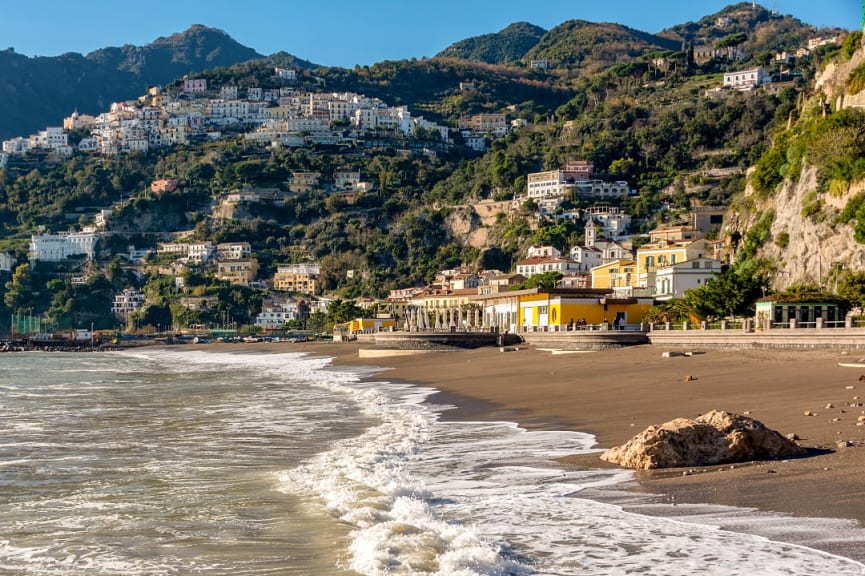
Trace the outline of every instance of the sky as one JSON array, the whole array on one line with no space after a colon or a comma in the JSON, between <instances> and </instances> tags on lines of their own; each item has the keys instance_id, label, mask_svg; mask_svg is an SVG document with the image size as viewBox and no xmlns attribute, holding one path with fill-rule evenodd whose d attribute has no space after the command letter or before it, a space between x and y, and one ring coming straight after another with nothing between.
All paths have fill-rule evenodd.
<instances>
[{"instance_id":1,"label":"sky","mask_svg":"<svg viewBox=\"0 0 865 576\"><path fill-rule=\"evenodd\" d=\"M548 30L571 19L621 24L653 34L671 26L700 19L736 2L719 0L541 0L534 2L523 0L257 0L148 0L140 3L121 0L0 0L0 50L10 47L27 56L54 56L67 52L86 54L102 47L145 44L199 24L222 29L240 43L266 55L283 51L320 65L350 67L384 61L433 56L456 41L483 34L496 32L515 22L527 21ZM829 26L853 30L861 28L862 8L860 0L763 0L757 3L818 27Z\"/></svg>"}]
</instances>

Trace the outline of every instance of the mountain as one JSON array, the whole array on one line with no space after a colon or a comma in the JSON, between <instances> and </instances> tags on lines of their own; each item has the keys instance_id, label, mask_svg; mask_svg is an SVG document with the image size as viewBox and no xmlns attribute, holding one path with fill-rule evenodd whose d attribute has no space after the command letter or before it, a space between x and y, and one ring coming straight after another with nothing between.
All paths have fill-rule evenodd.
<instances>
[{"instance_id":1,"label":"mountain","mask_svg":"<svg viewBox=\"0 0 865 576\"><path fill-rule=\"evenodd\" d=\"M454 58L483 62L491 64L505 64L521 60L532 47L536 46L546 31L542 28L526 22L520 22L512 24L496 33L486 34L469 38L455 43L436 55L437 57Z\"/></svg>"},{"instance_id":2,"label":"mountain","mask_svg":"<svg viewBox=\"0 0 865 576\"><path fill-rule=\"evenodd\" d=\"M551 68L580 68L585 74L601 70L610 66L639 57L649 52L661 50L679 50L682 42L632 29L622 25L609 23L596 23L580 20L571 20L556 26L544 35L537 44L525 55L526 59L538 60L547 59Z\"/></svg>"},{"instance_id":3,"label":"mountain","mask_svg":"<svg viewBox=\"0 0 865 576\"><path fill-rule=\"evenodd\" d=\"M216 67L229 65L263 57L254 50L238 43L222 30L196 25L183 32L160 38L145 46L128 45L97 50L85 56L77 53L68 53L53 57L29 57L15 53L13 48L0 52L0 99L9 113L0 116L0 139L27 135L50 125L57 125L76 108L80 113L97 114L106 110L112 102L135 98L145 92L148 86L168 83L186 74Z\"/></svg>"},{"instance_id":4,"label":"mountain","mask_svg":"<svg viewBox=\"0 0 865 576\"><path fill-rule=\"evenodd\" d=\"M706 16L696 22L689 22L671 27L659 33L659 36L682 43L688 43L695 46L739 45L744 52L751 54L769 51L782 51L792 46L805 46L809 38L827 31L836 34L843 31L839 29L828 29L818 32L812 27L793 17L772 12L758 5L744 2L729 6L714 14Z\"/></svg>"}]
</instances>

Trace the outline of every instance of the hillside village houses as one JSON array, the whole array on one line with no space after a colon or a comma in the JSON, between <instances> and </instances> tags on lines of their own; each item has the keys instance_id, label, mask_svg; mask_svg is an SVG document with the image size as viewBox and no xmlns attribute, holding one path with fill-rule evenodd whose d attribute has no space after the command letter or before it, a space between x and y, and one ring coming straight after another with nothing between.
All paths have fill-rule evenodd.
<instances>
[{"instance_id":1,"label":"hillside village houses","mask_svg":"<svg viewBox=\"0 0 865 576\"><path fill-rule=\"evenodd\" d=\"M442 270L428 287L395 289L383 304L400 325L439 327L518 329L571 329L574 311L597 324L619 318L629 322L640 321L652 297L678 297L720 271L720 262L709 257L710 245L704 236L722 226L724 207L705 207L694 211L688 226L658 228L650 234L649 242L632 253L626 246L632 217L615 206L598 206L566 213L558 208L571 196L618 200L632 193L627 182L605 182L595 177L591 161L568 161L563 169L528 174L526 193L513 198L512 209L534 200L541 216L585 219L585 246L573 246L566 256L552 246L532 247L512 272L459 270ZM389 107L377 99L349 93L321 94L295 91L293 87L242 90L228 85L212 90L204 80L188 79L180 92L153 88L139 101L112 104L110 111L91 118L76 112L64 121L64 128L51 127L33 136L3 142L3 159L37 147L71 154L66 129L90 129L79 148L112 154L183 142L234 122L253 127L252 138L267 144L300 145L314 138L339 140L344 129L331 130L332 122L340 120L352 130L390 130L408 134L417 127L439 131L442 141L449 142L449 129L413 118L406 107ZM156 270L179 275L185 268L209 266L216 277L241 286L270 286L272 290L254 323L267 331L304 318L328 305L321 295L319 263L278 264L271 279L260 279L258 260L250 244L176 241L157 244L157 255L173 259L170 267L162 259ZM95 227L79 232L33 235L30 246L30 261L59 262L71 257L93 258L101 233ZM337 169L331 174L294 172L287 187L294 192L328 188L337 194L373 189L357 170ZM459 123L466 136L503 136L510 128L504 114L484 114ZM219 209L244 202L280 202L282 190L243 189L226 192ZM562 276L555 293L513 289L532 275L558 271ZM112 310L121 318L144 305L144 295L129 287L117 294ZM173 178L152 181L149 193L162 194L177 190L180 184ZM149 251L130 248L129 259L142 264ZM102 212L99 230L111 219L111 210ZM187 297L185 305L194 308L197 304ZM219 217L231 217L230 209ZM303 300L285 293L303 295Z\"/></svg>"},{"instance_id":2,"label":"hillside village houses","mask_svg":"<svg viewBox=\"0 0 865 576\"><path fill-rule=\"evenodd\" d=\"M109 111L95 116L81 115L76 111L64 120L62 127L52 127L27 137L19 137L2 141L3 159L35 149L47 149L63 155L70 155L75 150L68 144L68 130L86 130L91 133L77 144L77 150L102 153L108 155L187 143L194 138L220 138L223 127L239 125L246 127L245 139L265 145L303 146L309 144L340 144L346 137L346 128L338 123L347 123L350 141L355 142L365 134L386 131L409 136L418 128L438 133L441 144L451 144L450 128L412 115L406 106L389 106L380 99L354 93L304 92L289 84L266 89L258 87L243 89L236 86L210 87L205 79L185 79L180 89L153 87L138 100L112 103ZM487 138L505 136L511 127L504 114L479 114L466 120L460 131L476 145ZM274 78L277 82L292 84L296 81L296 71L276 67Z\"/></svg>"}]
</instances>

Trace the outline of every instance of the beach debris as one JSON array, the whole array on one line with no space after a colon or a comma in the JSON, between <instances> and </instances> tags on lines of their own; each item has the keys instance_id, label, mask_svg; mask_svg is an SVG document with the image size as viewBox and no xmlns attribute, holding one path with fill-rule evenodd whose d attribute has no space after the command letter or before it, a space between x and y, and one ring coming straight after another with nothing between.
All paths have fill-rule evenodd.
<instances>
[{"instance_id":1,"label":"beach debris","mask_svg":"<svg viewBox=\"0 0 865 576\"><path fill-rule=\"evenodd\" d=\"M855 386L846 386L845 389L850 390L855 389ZM861 381L861 377L860 375L860 379Z\"/></svg>"},{"instance_id":2,"label":"beach debris","mask_svg":"<svg viewBox=\"0 0 865 576\"><path fill-rule=\"evenodd\" d=\"M696 381L697 379L697 378L691 375L686 375L683 377L683 381L687 382L692 381Z\"/></svg>"},{"instance_id":3,"label":"beach debris","mask_svg":"<svg viewBox=\"0 0 865 576\"><path fill-rule=\"evenodd\" d=\"M858 422L865 422L865 415L859 415L857 419Z\"/></svg>"},{"instance_id":4,"label":"beach debris","mask_svg":"<svg viewBox=\"0 0 865 576\"><path fill-rule=\"evenodd\" d=\"M804 416L816 416L817 414L809 410L805 410L803 413Z\"/></svg>"},{"instance_id":5,"label":"beach debris","mask_svg":"<svg viewBox=\"0 0 865 576\"><path fill-rule=\"evenodd\" d=\"M836 446L839 450L840 449L846 448L854 446L854 442L850 440L843 440L841 441L836 442Z\"/></svg>"},{"instance_id":6,"label":"beach debris","mask_svg":"<svg viewBox=\"0 0 865 576\"><path fill-rule=\"evenodd\" d=\"M748 411L744 411L742 414L746 416L750 416L752 412L750 410Z\"/></svg>"},{"instance_id":7,"label":"beach debris","mask_svg":"<svg viewBox=\"0 0 865 576\"><path fill-rule=\"evenodd\" d=\"M795 441L799 441L800 437L795 433L790 433L785 436L788 440Z\"/></svg>"},{"instance_id":8,"label":"beach debris","mask_svg":"<svg viewBox=\"0 0 865 576\"><path fill-rule=\"evenodd\" d=\"M825 409L832 409L834 408L833 404L829 403L827 405L826 403Z\"/></svg>"},{"instance_id":9,"label":"beach debris","mask_svg":"<svg viewBox=\"0 0 865 576\"><path fill-rule=\"evenodd\" d=\"M684 353L675 351L664 351L666 352L662 352L661 356L664 358L668 358L675 357L684 356Z\"/></svg>"},{"instance_id":10,"label":"beach debris","mask_svg":"<svg viewBox=\"0 0 865 576\"><path fill-rule=\"evenodd\" d=\"M514 347L506 346L508 347L502 347L500 348L500 352L513 352L518 350L518 348Z\"/></svg>"},{"instance_id":11,"label":"beach debris","mask_svg":"<svg viewBox=\"0 0 865 576\"><path fill-rule=\"evenodd\" d=\"M832 419L831 422L840 422L842 419L838 417L836 417Z\"/></svg>"},{"instance_id":12,"label":"beach debris","mask_svg":"<svg viewBox=\"0 0 865 576\"><path fill-rule=\"evenodd\" d=\"M601 455L602 460L635 469L649 469L715 465L758 460L783 458L802 455L805 451L797 443L766 427L758 421L745 416L717 410L713 410L694 419L679 418L658 426L650 426L623 445L612 448Z\"/></svg>"}]
</instances>

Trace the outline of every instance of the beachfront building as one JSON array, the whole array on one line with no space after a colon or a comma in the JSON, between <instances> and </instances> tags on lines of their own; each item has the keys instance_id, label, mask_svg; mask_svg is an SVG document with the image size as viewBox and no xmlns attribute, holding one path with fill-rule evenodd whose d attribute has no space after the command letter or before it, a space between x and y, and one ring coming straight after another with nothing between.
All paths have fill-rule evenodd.
<instances>
[{"instance_id":1,"label":"beachfront building","mask_svg":"<svg viewBox=\"0 0 865 576\"><path fill-rule=\"evenodd\" d=\"M755 326L759 329L798 327L836 327L845 325L846 310L841 301L835 301L828 298L798 298L787 295L780 294L762 298L757 301L755 308Z\"/></svg>"},{"instance_id":2,"label":"beachfront building","mask_svg":"<svg viewBox=\"0 0 865 576\"><path fill-rule=\"evenodd\" d=\"M254 324L266 330L271 330L283 328L289 323L302 321L309 317L309 304L304 300L300 300L283 296L277 294L265 299L262 304L262 309L255 319Z\"/></svg>"},{"instance_id":3,"label":"beachfront building","mask_svg":"<svg viewBox=\"0 0 865 576\"><path fill-rule=\"evenodd\" d=\"M665 300L683 297L688 290L704 286L706 282L722 271L722 261L708 258L699 258L673 265L660 268L656 271L654 296L659 300Z\"/></svg>"},{"instance_id":4,"label":"beachfront building","mask_svg":"<svg viewBox=\"0 0 865 576\"><path fill-rule=\"evenodd\" d=\"M648 311L654 304L654 299L650 297L628 298L616 298L610 289L536 289L519 291L519 330L524 332L545 331L567 331L582 326L617 327L640 324Z\"/></svg>"}]
</instances>

